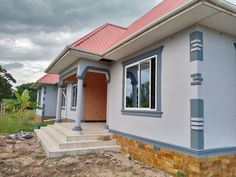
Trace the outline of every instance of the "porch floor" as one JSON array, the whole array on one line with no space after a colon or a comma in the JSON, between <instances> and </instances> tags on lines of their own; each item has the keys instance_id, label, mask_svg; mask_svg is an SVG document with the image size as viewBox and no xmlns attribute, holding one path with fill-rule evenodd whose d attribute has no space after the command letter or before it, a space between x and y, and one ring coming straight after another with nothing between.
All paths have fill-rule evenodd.
<instances>
[{"instance_id":1,"label":"porch floor","mask_svg":"<svg viewBox=\"0 0 236 177\"><path fill-rule=\"evenodd\" d=\"M82 132L81 130L80 134L93 133L99 133L103 132L105 133L109 131L105 129L106 123L100 122L92 122L86 123L88 122L85 122L81 123ZM59 125L73 132L70 133L73 133L78 134L78 132L75 132L71 130L75 127L75 123L60 123L57 125Z\"/></svg>"},{"instance_id":2,"label":"porch floor","mask_svg":"<svg viewBox=\"0 0 236 177\"><path fill-rule=\"evenodd\" d=\"M49 158L56 157L71 155L78 155L97 152L106 151L120 151L120 146L117 145L115 140L112 138L112 134L108 132L108 130L104 128L105 123L81 123L82 132L77 132L72 130L75 124L73 123L57 123L53 125L49 125L40 129L35 130L37 136L40 140L43 147L46 153Z\"/></svg>"}]
</instances>

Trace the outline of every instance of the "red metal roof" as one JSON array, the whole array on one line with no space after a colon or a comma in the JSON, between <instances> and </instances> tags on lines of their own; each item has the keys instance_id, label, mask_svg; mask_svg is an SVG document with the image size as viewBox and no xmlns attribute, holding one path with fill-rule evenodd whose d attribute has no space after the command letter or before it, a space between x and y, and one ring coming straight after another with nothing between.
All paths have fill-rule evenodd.
<instances>
[{"instance_id":1,"label":"red metal roof","mask_svg":"<svg viewBox=\"0 0 236 177\"><path fill-rule=\"evenodd\" d=\"M163 1L149 11L144 15L135 21L131 24L123 35L122 35L120 40L121 40L133 34L142 28L150 24L156 20L160 18L168 13L177 7L181 5L188 0L163 0Z\"/></svg>"},{"instance_id":2,"label":"red metal roof","mask_svg":"<svg viewBox=\"0 0 236 177\"><path fill-rule=\"evenodd\" d=\"M94 52L99 53L101 53L105 51L110 47L119 39L126 29L126 28L111 24L109 24L107 23L96 29L90 33L80 39L72 44L72 46L78 48L83 49Z\"/></svg>"},{"instance_id":3,"label":"red metal roof","mask_svg":"<svg viewBox=\"0 0 236 177\"><path fill-rule=\"evenodd\" d=\"M52 84L52 85L56 84L59 80L59 75L55 74L46 74L38 80L37 83L48 84Z\"/></svg>"},{"instance_id":4,"label":"red metal roof","mask_svg":"<svg viewBox=\"0 0 236 177\"><path fill-rule=\"evenodd\" d=\"M144 15L131 24L128 28L126 28L119 26L111 24L105 24L88 34L72 44L72 46L78 48L90 51L97 53L102 53L104 52L115 44L133 34L142 28L150 24L159 18L160 18L168 13L188 0L164 0Z\"/></svg>"}]
</instances>

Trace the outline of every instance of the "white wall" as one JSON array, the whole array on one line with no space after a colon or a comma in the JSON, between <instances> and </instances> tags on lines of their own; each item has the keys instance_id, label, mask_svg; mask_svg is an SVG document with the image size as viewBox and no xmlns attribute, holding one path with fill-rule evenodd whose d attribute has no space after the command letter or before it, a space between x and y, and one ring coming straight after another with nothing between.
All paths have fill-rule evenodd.
<instances>
[{"instance_id":1,"label":"white wall","mask_svg":"<svg viewBox=\"0 0 236 177\"><path fill-rule=\"evenodd\" d=\"M40 97L41 101L41 105L40 103L39 107L42 107L43 101L43 89L39 88L37 92L37 102L38 104L39 96L39 92L41 92L41 99ZM42 114L42 109L36 109L36 115L40 116L41 118Z\"/></svg>"},{"instance_id":2,"label":"white wall","mask_svg":"<svg viewBox=\"0 0 236 177\"><path fill-rule=\"evenodd\" d=\"M61 115L63 118L67 118L73 120L77 119L76 118L76 110L71 110L71 106L72 92L72 85L70 82L69 85L68 83L66 87L67 89L66 98L66 102L65 106L66 105L65 109L62 109Z\"/></svg>"},{"instance_id":3,"label":"white wall","mask_svg":"<svg viewBox=\"0 0 236 177\"><path fill-rule=\"evenodd\" d=\"M199 97L204 99L204 104L205 108L204 113L205 121L204 128L205 144L205 148L211 148L232 146L236 146L236 51L234 45L236 38L225 34L221 34L217 32L203 27L199 29L203 32L204 57L204 61L199 63L199 72L202 73L203 80L202 84L199 88Z\"/></svg>"},{"instance_id":4,"label":"white wall","mask_svg":"<svg viewBox=\"0 0 236 177\"><path fill-rule=\"evenodd\" d=\"M192 29L188 29L178 34L174 35L160 43L154 45L146 51L152 48L164 45L162 56L162 66L161 89L162 109L163 113L162 118L138 116L123 115L121 114L122 104L122 80L123 70L121 61L114 63L111 67L111 82L108 86L108 105L109 128L115 130L150 139L163 142L186 147L190 147L190 99L196 97L197 90L190 85L191 81L190 75L198 69L195 64L190 62L189 45L189 35Z\"/></svg>"}]
</instances>

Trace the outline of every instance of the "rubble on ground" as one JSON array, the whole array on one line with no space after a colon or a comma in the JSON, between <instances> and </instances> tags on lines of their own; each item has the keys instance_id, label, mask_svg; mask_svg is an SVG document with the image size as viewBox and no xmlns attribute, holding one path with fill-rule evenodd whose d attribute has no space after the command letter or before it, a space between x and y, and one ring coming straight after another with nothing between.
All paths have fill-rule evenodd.
<instances>
[{"instance_id":1,"label":"rubble on ground","mask_svg":"<svg viewBox=\"0 0 236 177\"><path fill-rule=\"evenodd\" d=\"M8 136L10 139L31 139L33 136L31 132L27 132L21 131L15 134L12 134Z\"/></svg>"},{"instance_id":2,"label":"rubble on ground","mask_svg":"<svg viewBox=\"0 0 236 177\"><path fill-rule=\"evenodd\" d=\"M35 177L93 177L134 177L170 177L170 176L161 171L139 162L119 153L105 152L80 156L72 156L59 158L49 159L46 157L45 153L42 148L40 143L34 135L31 139L23 140L16 138L11 138L7 135L0 135L0 177L24 177L28 176Z\"/></svg>"}]
</instances>

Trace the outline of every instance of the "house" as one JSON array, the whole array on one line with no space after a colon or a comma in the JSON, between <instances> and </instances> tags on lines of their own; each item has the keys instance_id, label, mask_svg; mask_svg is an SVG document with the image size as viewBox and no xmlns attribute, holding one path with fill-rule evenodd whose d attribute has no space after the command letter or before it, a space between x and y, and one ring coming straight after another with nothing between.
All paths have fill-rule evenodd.
<instances>
[{"instance_id":1,"label":"house","mask_svg":"<svg viewBox=\"0 0 236 177\"><path fill-rule=\"evenodd\" d=\"M141 160L172 174L179 170L188 176L236 176L236 92L236 7L232 4L222 0L164 0L126 28L111 24L105 24L72 44L67 46L46 69L47 73L59 75L56 119L57 123L64 117L75 121L73 130L83 132L80 122L105 121L107 129L112 133L124 152L137 159ZM66 102L65 98L71 100Z\"/></svg>"},{"instance_id":2,"label":"house","mask_svg":"<svg viewBox=\"0 0 236 177\"><path fill-rule=\"evenodd\" d=\"M55 119L56 113L56 109L57 95L58 91L57 88L57 84L59 80L59 76L56 74L46 74L38 80L33 86L35 88L37 88L37 102L40 109L36 109L36 112L37 120L40 121L47 119Z\"/></svg>"}]
</instances>

